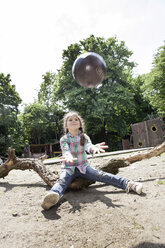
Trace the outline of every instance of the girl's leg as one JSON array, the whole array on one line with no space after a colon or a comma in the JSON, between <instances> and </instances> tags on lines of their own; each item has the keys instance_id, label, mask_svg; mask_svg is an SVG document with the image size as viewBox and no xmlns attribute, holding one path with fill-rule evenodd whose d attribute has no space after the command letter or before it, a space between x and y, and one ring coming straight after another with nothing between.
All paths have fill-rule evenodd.
<instances>
[{"instance_id":1,"label":"girl's leg","mask_svg":"<svg viewBox=\"0 0 165 248\"><path fill-rule=\"evenodd\" d=\"M76 173L72 174L74 175L69 175L64 169L60 174L60 176L56 183L54 185L51 189L51 191L58 193L60 198L61 198L63 194L68 187L75 178L76 177Z\"/></svg>"},{"instance_id":2,"label":"girl's leg","mask_svg":"<svg viewBox=\"0 0 165 248\"><path fill-rule=\"evenodd\" d=\"M72 174L74 175L69 175L66 171L62 171L60 174L60 177L51 189L46 195L43 200L41 205L43 209L47 210L49 209L57 203L62 196L65 191L70 184L76 176L76 173Z\"/></svg>"},{"instance_id":3,"label":"girl's leg","mask_svg":"<svg viewBox=\"0 0 165 248\"><path fill-rule=\"evenodd\" d=\"M87 166L86 173L87 174L81 174L81 177L91 180L105 183L109 185L111 185L126 190L127 186L128 180L122 177L108 173L91 168L93 167Z\"/></svg>"}]
</instances>

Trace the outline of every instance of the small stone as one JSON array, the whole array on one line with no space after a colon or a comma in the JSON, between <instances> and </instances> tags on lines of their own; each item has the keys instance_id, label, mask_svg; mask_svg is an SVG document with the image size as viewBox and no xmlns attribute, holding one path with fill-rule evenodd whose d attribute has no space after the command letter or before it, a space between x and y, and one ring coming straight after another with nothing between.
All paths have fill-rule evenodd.
<instances>
[{"instance_id":1,"label":"small stone","mask_svg":"<svg viewBox=\"0 0 165 248\"><path fill-rule=\"evenodd\" d=\"M18 216L18 213L14 212L16 213L12 213L13 218L14 217Z\"/></svg>"}]
</instances>

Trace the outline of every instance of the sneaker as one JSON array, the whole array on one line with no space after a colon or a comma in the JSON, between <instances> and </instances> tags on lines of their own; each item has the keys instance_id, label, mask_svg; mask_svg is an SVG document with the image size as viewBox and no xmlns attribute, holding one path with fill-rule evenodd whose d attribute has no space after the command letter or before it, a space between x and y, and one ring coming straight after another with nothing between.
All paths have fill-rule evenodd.
<instances>
[{"instance_id":1,"label":"sneaker","mask_svg":"<svg viewBox=\"0 0 165 248\"><path fill-rule=\"evenodd\" d=\"M141 194L142 192L142 187L143 187L142 183L140 183L132 181L128 181L126 189L127 194L128 193L130 193L128 192L132 190L138 194Z\"/></svg>"},{"instance_id":2,"label":"sneaker","mask_svg":"<svg viewBox=\"0 0 165 248\"><path fill-rule=\"evenodd\" d=\"M49 209L56 204L59 200L59 194L55 192L51 191L49 192L48 192L46 196L45 196L41 205L41 206L44 210L48 210Z\"/></svg>"}]
</instances>

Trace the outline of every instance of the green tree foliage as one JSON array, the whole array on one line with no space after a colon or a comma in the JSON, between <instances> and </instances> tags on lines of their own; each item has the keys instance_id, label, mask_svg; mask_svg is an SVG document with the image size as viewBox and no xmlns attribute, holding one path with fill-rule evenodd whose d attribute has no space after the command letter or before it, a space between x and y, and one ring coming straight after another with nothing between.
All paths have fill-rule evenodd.
<instances>
[{"instance_id":1,"label":"green tree foliage","mask_svg":"<svg viewBox=\"0 0 165 248\"><path fill-rule=\"evenodd\" d=\"M48 72L44 75L43 76L43 80L40 86L40 88L38 94L38 103L44 105L46 108L48 114L47 115L47 120L49 123L47 131L48 131L47 137L47 141L59 140L62 133L62 125L61 121L63 116L64 111L63 110L63 105L61 101L56 101L54 98L53 92L53 88L56 84L56 75L57 74Z\"/></svg>"},{"instance_id":2,"label":"green tree foliage","mask_svg":"<svg viewBox=\"0 0 165 248\"><path fill-rule=\"evenodd\" d=\"M18 93L16 92L15 85L11 85L11 81L9 73L6 77L2 72L0 75L0 154L6 156L8 147L12 147L15 148L17 153L20 153L22 148L23 140L21 127L21 123L19 121L17 117L18 113L18 107L21 102L21 100Z\"/></svg>"},{"instance_id":3,"label":"green tree foliage","mask_svg":"<svg viewBox=\"0 0 165 248\"><path fill-rule=\"evenodd\" d=\"M136 122L140 122L151 118L157 117L157 113L154 109L150 103L150 101L146 98L144 96L144 90L143 90L145 82L146 76L147 75L139 75L139 76L135 78L132 82L132 90L134 93L135 108L136 114Z\"/></svg>"},{"instance_id":4,"label":"green tree foliage","mask_svg":"<svg viewBox=\"0 0 165 248\"><path fill-rule=\"evenodd\" d=\"M42 143L46 136L46 128L48 124L48 121L47 116L48 118L48 113L46 107L46 106L39 104L41 103L35 102L31 104L25 106L24 111L20 117L22 123L24 134L24 139L29 141L29 143L39 144Z\"/></svg>"},{"instance_id":5,"label":"green tree foliage","mask_svg":"<svg viewBox=\"0 0 165 248\"><path fill-rule=\"evenodd\" d=\"M54 142L59 139L61 130L60 125L61 125L62 113L60 116L60 112L56 110L56 105L52 105L50 109L46 106L36 101L36 102L30 104L25 107L23 112L20 117L20 119L22 123L24 135L24 140L28 140L29 143L34 144L39 144L44 143ZM50 111L51 108L51 113Z\"/></svg>"},{"instance_id":6,"label":"green tree foliage","mask_svg":"<svg viewBox=\"0 0 165 248\"><path fill-rule=\"evenodd\" d=\"M54 86L54 101L62 101L66 109L78 110L84 118L87 125L86 126L88 132L96 142L102 139L107 139L109 144L113 134L117 142L118 136L123 137L129 132L130 125L136 118L136 109L134 95L131 84L132 76L132 70L135 65L134 63L129 61L129 59L132 54L125 45L124 41L118 42L116 38L110 38L106 40L102 38L95 38L92 34L90 37L75 44L70 45L67 50L63 50L63 64L57 76ZM90 89L83 88L76 83L72 76L72 66L76 58L81 54L85 52L89 52L91 51L100 54L104 59L107 65L107 73L104 81L101 87Z\"/></svg>"},{"instance_id":7,"label":"green tree foliage","mask_svg":"<svg viewBox=\"0 0 165 248\"><path fill-rule=\"evenodd\" d=\"M157 110L159 115L165 118L165 45L164 45L159 48L154 58L153 63L153 67L150 73L147 75L146 76L144 88L144 97L148 99L155 110Z\"/></svg>"},{"instance_id":8,"label":"green tree foliage","mask_svg":"<svg viewBox=\"0 0 165 248\"><path fill-rule=\"evenodd\" d=\"M98 142L105 139L112 149L117 149L116 145L123 137L131 132L130 128L130 124L144 120L148 114L153 112L148 100L143 97L142 85L145 83L143 77L139 77L133 80L132 74L132 70L135 66L135 62L130 62L130 57L132 54L125 45L123 41L119 42L115 37L107 39L91 36L88 38L83 40L78 43L72 44L65 50L63 52L63 64L57 74L48 72L43 77L43 79L38 96L38 101L46 106L49 113L49 119L51 123L55 123L55 131L59 136L61 133L61 118L64 112L70 110L78 110L85 120L86 126L86 130L94 142ZM102 85L96 88L88 89L82 87L73 79L72 72L72 66L76 58L81 54L90 51L100 54L104 59L107 65L107 73Z\"/></svg>"},{"instance_id":9,"label":"green tree foliage","mask_svg":"<svg viewBox=\"0 0 165 248\"><path fill-rule=\"evenodd\" d=\"M43 104L49 108L52 104L52 99L53 95L52 94L53 85L54 85L56 80L56 76L55 73L53 73L47 72L46 74L42 76L43 80L40 86L40 88L38 94L38 102L42 104Z\"/></svg>"}]
</instances>

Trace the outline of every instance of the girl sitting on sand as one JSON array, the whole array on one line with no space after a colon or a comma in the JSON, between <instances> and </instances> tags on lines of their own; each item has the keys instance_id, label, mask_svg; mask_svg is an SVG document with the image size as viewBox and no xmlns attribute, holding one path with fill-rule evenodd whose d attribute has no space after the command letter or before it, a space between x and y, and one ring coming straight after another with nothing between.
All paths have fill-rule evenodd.
<instances>
[{"instance_id":1,"label":"girl sitting on sand","mask_svg":"<svg viewBox=\"0 0 165 248\"><path fill-rule=\"evenodd\" d=\"M120 188L128 192L132 190L141 195L142 189L142 183L134 182L119 176L108 173L94 169L90 166L87 157L87 153L95 154L96 153L104 152L107 147L104 142L96 145L93 145L88 135L84 133L84 122L81 116L76 112L69 112L64 116L63 123L64 130L65 134L60 140L60 144L62 152L63 158L61 169L60 177L51 189L45 196L41 205L43 209L48 210L57 203L73 180L78 177L85 178L94 181L102 182L108 185L112 185L115 187Z\"/></svg>"}]
</instances>

